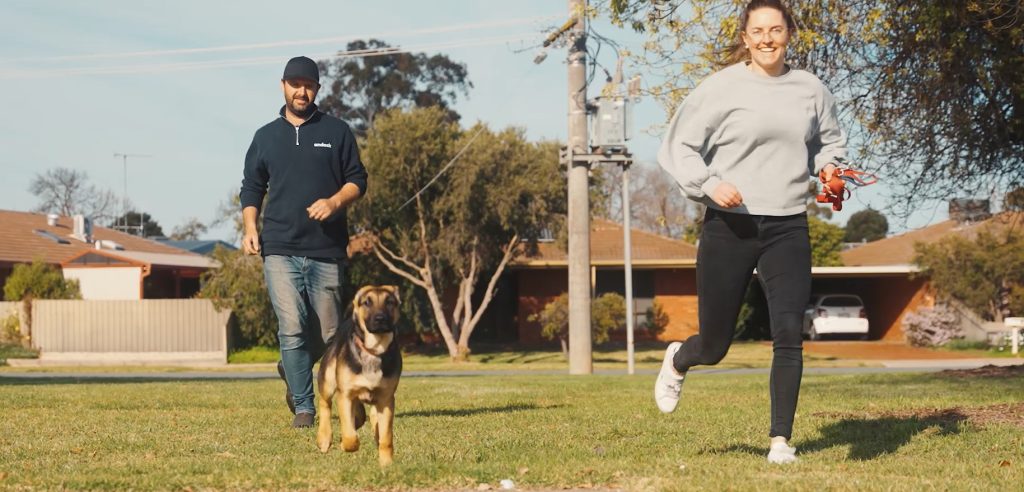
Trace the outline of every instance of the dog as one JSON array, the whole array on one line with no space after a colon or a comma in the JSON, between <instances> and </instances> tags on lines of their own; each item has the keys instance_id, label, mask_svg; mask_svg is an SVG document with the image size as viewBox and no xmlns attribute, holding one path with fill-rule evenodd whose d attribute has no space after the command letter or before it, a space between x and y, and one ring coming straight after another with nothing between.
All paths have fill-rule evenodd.
<instances>
[{"instance_id":1,"label":"dog","mask_svg":"<svg viewBox=\"0 0 1024 492\"><path fill-rule=\"evenodd\" d=\"M366 417L364 403L370 405L370 419L378 446L380 466L387 466L393 462L393 428L396 392L402 369L402 359L397 340L397 332L400 300L397 286L365 286L358 290L352 302L352 319L343 325L332 339L321 360L318 376L318 412L320 416L317 437L317 445L320 451L326 453L332 444L331 401L336 399L341 430L341 446L347 453L359 450L357 431L363 424Z\"/></svg>"}]
</instances>

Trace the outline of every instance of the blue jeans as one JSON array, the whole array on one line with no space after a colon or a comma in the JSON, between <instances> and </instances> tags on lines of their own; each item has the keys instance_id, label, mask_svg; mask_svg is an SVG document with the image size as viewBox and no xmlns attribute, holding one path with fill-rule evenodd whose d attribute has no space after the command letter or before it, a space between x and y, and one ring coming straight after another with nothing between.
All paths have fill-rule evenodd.
<instances>
[{"instance_id":1,"label":"blue jeans","mask_svg":"<svg viewBox=\"0 0 1024 492\"><path fill-rule=\"evenodd\" d=\"M264 258L264 271L269 295L279 322L278 334L282 361L288 386L293 395L296 413L315 414L312 367L321 353L320 349L335 333L341 321L342 313L341 301L344 270L343 260L331 259L319 259L293 256L269 255ZM315 335L320 340L312 339Z\"/></svg>"}]
</instances>

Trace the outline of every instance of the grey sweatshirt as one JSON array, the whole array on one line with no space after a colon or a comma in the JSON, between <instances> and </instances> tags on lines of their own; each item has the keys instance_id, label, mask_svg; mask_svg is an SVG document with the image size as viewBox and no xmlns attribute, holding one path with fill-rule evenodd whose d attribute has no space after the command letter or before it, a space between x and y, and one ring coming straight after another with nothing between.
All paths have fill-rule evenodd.
<instances>
[{"instance_id":1,"label":"grey sweatshirt","mask_svg":"<svg viewBox=\"0 0 1024 492\"><path fill-rule=\"evenodd\" d=\"M658 155L658 162L676 181L688 197L716 209L737 213L778 216L799 214L806 210L809 176L815 176L827 164L845 156L846 137L839 125L833 96L819 79L809 72L792 69L777 78L754 73L742 62L713 74L698 85L683 102L670 123ZM732 183L743 197L743 204L735 208L722 208L709 197L722 181Z\"/></svg>"}]
</instances>

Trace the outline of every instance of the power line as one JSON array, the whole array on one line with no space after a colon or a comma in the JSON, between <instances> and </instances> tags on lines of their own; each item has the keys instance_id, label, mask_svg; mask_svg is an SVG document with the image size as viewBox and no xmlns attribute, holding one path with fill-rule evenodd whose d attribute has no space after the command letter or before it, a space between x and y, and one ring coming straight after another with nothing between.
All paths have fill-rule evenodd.
<instances>
[{"instance_id":1,"label":"power line","mask_svg":"<svg viewBox=\"0 0 1024 492\"><path fill-rule=\"evenodd\" d=\"M103 67L87 67L45 70L0 70L0 79L87 75L113 75L155 73L175 71L238 67L280 63L281 56L265 56L248 58L194 62L165 63L146 65L126 65ZM488 45L519 41L535 37L535 32L494 37L467 39L430 44L362 50L340 51L311 55L311 58L325 59L330 58L351 58L388 55L393 54Z\"/></svg>"},{"instance_id":2,"label":"power line","mask_svg":"<svg viewBox=\"0 0 1024 492\"><path fill-rule=\"evenodd\" d=\"M458 159L473 143L486 127L482 125L467 143L463 147L438 173L425 185L396 210L396 212L403 209L420 195L447 171Z\"/></svg>"},{"instance_id":3,"label":"power line","mask_svg":"<svg viewBox=\"0 0 1024 492\"><path fill-rule=\"evenodd\" d=\"M39 62L69 61L140 57L151 57L169 55L182 55L223 52L253 50L269 48L299 46L345 42L360 39L406 37L427 34L434 34L512 26L540 22L559 17L554 15L532 17L434 27L415 30L408 30L349 36L291 40L271 42L208 47L111 53L98 53L90 54L8 59L0 60L1 63L28 61Z\"/></svg>"}]
</instances>

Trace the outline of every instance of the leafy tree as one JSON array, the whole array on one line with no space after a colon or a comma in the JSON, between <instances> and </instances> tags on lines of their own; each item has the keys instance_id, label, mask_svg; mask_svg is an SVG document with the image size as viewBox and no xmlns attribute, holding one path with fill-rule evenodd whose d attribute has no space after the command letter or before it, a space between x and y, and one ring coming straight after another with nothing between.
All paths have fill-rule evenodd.
<instances>
[{"instance_id":1,"label":"leafy tree","mask_svg":"<svg viewBox=\"0 0 1024 492\"><path fill-rule=\"evenodd\" d=\"M217 246L212 255L213 259L221 264L220 268L210 269L203 273L201 280L202 285L198 297L212 300L217 309L231 309L240 338L235 345L242 346L259 345L277 347L277 321L266 286L261 259L257 256L247 256L240 250L230 250Z\"/></svg>"},{"instance_id":2,"label":"leafy tree","mask_svg":"<svg viewBox=\"0 0 1024 492\"><path fill-rule=\"evenodd\" d=\"M865 167L876 170L895 192L895 211L908 214L921 199L943 199L987 186L1010 188L1024 185L1024 57L1019 49L1024 43L1024 5L1015 0L940 0L925 2L894 0L788 0L800 29L790 42L787 57L792 65L816 73L835 93L851 136L852 156ZM731 61L739 42L738 15L746 0L688 0L676 2L640 0L611 0L597 4L593 12L606 14L614 23L648 34L643 52L625 54L652 81L647 91L671 113L691 89L708 74Z\"/></svg>"},{"instance_id":3,"label":"leafy tree","mask_svg":"<svg viewBox=\"0 0 1024 492\"><path fill-rule=\"evenodd\" d=\"M1011 211L1019 212L1024 211L1024 187L1020 187L1012 190L1006 194L1004 201L1004 210Z\"/></svg>"},{"instance_id":4,"label":"leafy tree","mask_svg":"<svg viewBox=\"0 0 1024 492\"><path fill-rule=\"evenodd\" d=\"M460 93L466 95L472 86L465 65L451 60L447 56L395 52L386 54L365 57L339 58L319 61L320 71L324 74L323 91L318 107L322 110L345 120L350 124L357 135L362 136L372 127L377 116L387 109L437 106L445 111L447 121L456 122L460 116L451 108ZM386 50L391 47L385 41L370 39L350 42L347 46L347 51L368 50Z\"/></svg>"},{"instance_id":5,"label":"leafy tree","mask_svg":"<svg viewBox=\"0 0 1024 492\"><path fill-rule=\"evenodd\" d=\"M1003 232L992 230L981 231L973 240L957 235L952 235L934 243L919 243L915 245L914 263L920 267L922 275L928 278L940 297L954 298L989 320L1000 322L1004 319L1006 303L1018 314L1024 314L1024 279L1024 240L1020 234L1010 229Z\"/></svg>"},{"instance_id":6,"label":"leafy tree","mask_svg":"<svg viewBox=\"0 0 1024 492\"><path fill-rule=\"evenodd\" d=\"M840 255L844 234L844 230L840 227L809 215L808 219L809 231L812 253L812 265L817 266L842 266L842 261Z\"/></svg>"},{"instance_id":7,"label":"leafy tree","mask_svg":"<svg viewBox=\"0 0 1024 492\"><path fill-rule=\"evenodd\" d=\"M869 208L857 212L851 215L848 220L845 229L845 242L851 242L874 241L884 238L888 231L888 221L882 213L873 209Z\"/></svg>"},{"instance_id":8,"label":"leafy tree","mask_svg":"<svg viewBox=\"0 0 1024 492\"><path fill-rule=\"evenodd\" d=\"M170 239L175 240L197 240L208 231L208 227L196 218L191 216L185 223L175 227L170 235Z\"/></svg>"},{"instance_id":9,"label":"leafy tree","mask_svg":"<svg viewBox=\"0 0 1024 492\"><path fill-rule=\"evenodd\" d=\"M605 343L609 338L608 334L611 330L624 328L626 323L625 299L617 293L606 293L596 298L591 304L591 326L593 343ZM547 305L541 312L530 316L529 321L541 323L543 337L550 340L559 339L564 354L568 354L568 295L563 293Z\"/></svg>"},{"instance_id":10,"label":"leafy tree","mask_svg":"<svg viewBox=\"0 0 1024 492\"><path fill-rule=\"evenodd\" d=\"M144 237L160 237L165 235L160 225L147 213L131 210L123 215L112 220L109 225L110 228L120 229L124 232L137 235Z\"/></svg>"},{"instance_id":11,"label":"leafy tree","mask_svg":"<svg viewBox=\"0 0 1024 492\"><path fill-rule=\"evenodd\" d=\"M362 154L369 173L386 186L378 186L352 209L353 227L366 232L373 245L373 253L387 268L426 292L437 326L452 358L460 361L469 355L469 338L493 296L497 281L510 260L527 250L564 209L564 193L557 160L557 143L527 143L521 130L509 129L496 133L479 124L462 133L441 108L425 108L391 112L377 118L366 139ZM440 299L446 286L458 288L454 310L447 314ZM489 277L478 303L474 305L474 291L486 273ZM449 161L455 163L442 173Z\"/></svg>"},{"instance_id":12,"label":"leafy tree","mask_svg":"<svg viewBox=\"0 0 1024 492\"><path fill-rule=\"evenodd\" d=\"M35 299L82 299L78 279L65 279L59 269L40 260L36 260L29 264L15 264L11 274L4 285L4 297L6 301L21 301Z\"/></svg>"},{"instance_id":13,"label":"leafy tree","mask_svg":"<svg viewBox=\"0 0 1024 492\"><path fill-rule=\"evenodd\" d=\"M40 201L34 211L44 213L54 213L65 216L72 216L78 214L84 215L94 220L103 220L111 218L117 204L116 196L110 190L101 190L88 183L88 173L66 168L55 168L35 175L28 190L38 197Z\"/></svg>"}]
</instances>

